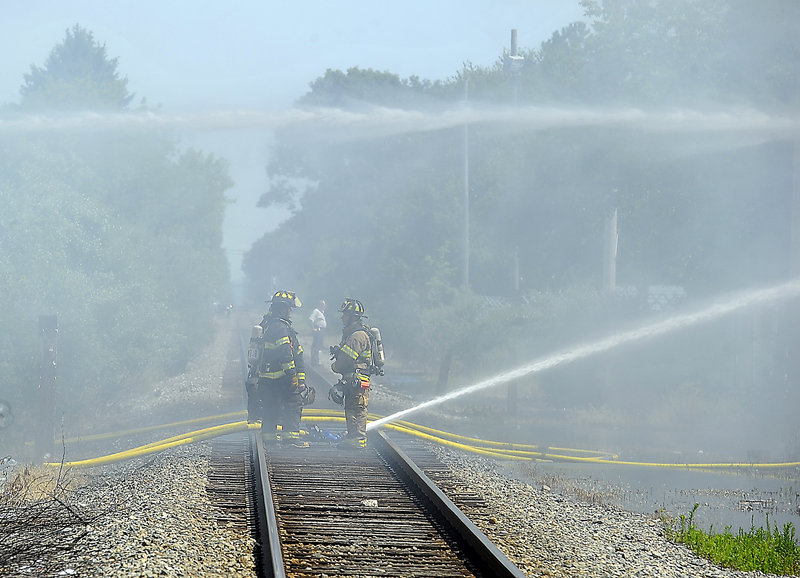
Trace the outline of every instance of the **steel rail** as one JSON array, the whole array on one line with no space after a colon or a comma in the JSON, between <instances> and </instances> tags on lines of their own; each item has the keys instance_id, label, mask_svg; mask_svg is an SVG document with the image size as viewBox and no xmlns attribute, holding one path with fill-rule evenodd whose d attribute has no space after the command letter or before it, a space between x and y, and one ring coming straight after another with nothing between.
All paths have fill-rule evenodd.
<instances>
[{"instance_id":1,"label":"steel rail","mask_svg":"<svg viewBox=\"0 0 800 578\"><path fill-rule=\"evenodd\" d=\"M251 460L254 467L255 499L258 538L260 554L257 561L264 576L271 578L285 578L285 567L279 533L272 489L269 477L266 455L259 431L250 431Z\"/></svg>"},{"instance_id":2,"label":"steel rail","mask_svg":"<svg viewBox=\"0 0 800 578\"><path fill-rule=\"evenodd\" d=\"M279 534L275 507L272 489L270 483L265 451L259 430L250 430L249 435L250 458L253 469L255 515L258 538L258 557L256 561L260 574L268 578L286 578L285 568ZM244 335L240 333L242 384L244 384L248 373L247 358L247 344ZM246 400L248 393L243 385L243 394Z\"/></svg>"},{"instance_id":3,"label":"steel rail","mask_svg":"<svg viewBox=\"0 0 800 578\"><path fill-rule=\"evenodd\" d=\"M488 575L500 578L505 577L524 578L525 576L488 538L424 473L405 453L401 448L380 431L373 431L368 434L368 439L386 461L392 465L408 485L412 485L419 496L424 498L429 507L447 521L452 530L456 532L467 546L465 550L475 558L472 563Z\"/></svg>"}]
</instances>

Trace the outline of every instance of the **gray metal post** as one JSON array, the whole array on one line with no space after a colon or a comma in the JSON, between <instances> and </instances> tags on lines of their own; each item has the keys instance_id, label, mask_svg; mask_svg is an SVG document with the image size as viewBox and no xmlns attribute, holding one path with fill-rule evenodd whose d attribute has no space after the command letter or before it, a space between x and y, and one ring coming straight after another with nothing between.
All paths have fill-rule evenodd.
<instances>
[{"instance_id":1,"label":"gray metal post","mask_svg":"<svg viewBox=\"0 0 800 578\"><path fill-rule=\"evenodd\" d=\"M603 277L603 290L612 295L615 290L616 267L618 236L617 217L617 209L615 208L605 221Z\"/></svg>"},{"instance_id":2,"label":"gray metal post","mask_svg":"<svg viewBox=\"0 0 800 578\"><path fill-rule=\"evenodd\" d=\"M789 272L792 277L797 277L800 273L800 142L796 141L793 145L793 182L791 196L790 254Z\"/></svg>"},{"instance_id":3,"label":"gray metal post","mask_svg":"<svg viewBox=\"0 0 800 578\"><path fill-rule=\"evenodd\" d=\"M469 187L469 123L465 122L464 126L463 139L464 174L463 177L464 189L463 193L464 211L464 252L463 283L464 289L469 289L469 272L470 250L470 210ZM465 105L468 101L468 83L467 70L465 66L464 73L464 95Z\"/></svg>"},{"instance_id":4,"label":"gray metal post","mask_svg":"<svg viewBox=\"0 0 800 578\"><path fill-rule=\"evenodd\" d=\"M519 79L524 61L524 57L519 56L517 42L517 30L512 28L510 42L510 51L504 62L504 69L511 77L513 89L513 103L516 107L518 103L518 89ZM518 400L518 380L512 380L507 387L507 410L510 417L515 417L517 414ZM519 248L517 245L514 252L513 275L514 276L513 283L514 297L518 299L521 295L520 291ZM519 362L519 353L515 345L512 354L512 365Z\"/></svg>"},{"instance_id":5,"label":"gray metal post","mask_svg":"<svg viewBox=\"0 0 800 578\"><path fill-rule=\"evenodd\" d=\"M788 269L790 278L796 278L800 276L800 140L796 140L793 144L793 178L791 196L790 251ZM791 302L786 318L791 320L787 325L785 349L786 353L784 357L786 366L785 373L788 377L788 382L793 383L795 392L800 392L800 387L796 386L800 381L800 357L794 353L800 348L800 307L797 303ZM796 393L797 397L800 393Z\"/></svg>"},{"instance_id":6,"label":"gray metal post","mask_svg":"<svg viewBox=\"0 0 800 578\"><path fill-rule=\"evenodd\" d=\"M41 457L52 453L55 436L55 405L57 370L58 328L58 319L56 315L40 315L39 320L39 330L41 347L40 362L40 373L38 389L39 422L36 429L36 445L38 456Z\"/></svg>"},{"instance_id":7,"label":"gray metal post","mask_svg":"<svg viewBox=\"0 0 800 578\"><path fill-rule=\"evenodd\" d=\"M517 32L516 28L511 30L510 53L512 60L516 60L518 56L517 45ZM514 72L513 77L513 90L514 104L516 105L518 101L518 84L519 74Z\"/></svg>"}]
</instances>

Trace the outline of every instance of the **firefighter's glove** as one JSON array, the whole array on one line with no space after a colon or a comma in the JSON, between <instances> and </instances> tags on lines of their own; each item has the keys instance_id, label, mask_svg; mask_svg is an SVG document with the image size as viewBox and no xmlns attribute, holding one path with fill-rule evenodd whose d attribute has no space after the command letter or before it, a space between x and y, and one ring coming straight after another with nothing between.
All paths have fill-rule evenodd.
<instances>
[{"instance_id":1,"label":"firefighter's glove","mask_svg":"<svg viewBox=\"0 0 800 578\"><path fill-rule=\"evenodd\" d=\"M302 389L300 392L300 396L302 400L304 406L313 404L315 400L315 390L313 387L302 384Z\"/></svg>"},{"instance_id":2,"label":"firefighter's glove","mask_svg":"<svg viewBox=\"0 0 800 578\"><path fill-rule=\"evenodd\" d=\"M330 350L331 360L335 360L337 357L341 349L338 345L332 345L334 346L330 346Z\"/></svg>"},{"instance_id":3,"label":"firefighter's glove","mask_svg":"<svg viewBox=\"0 0 800 578\"><path fill-rule=\"evenodd\" d=\"M291 384L294 389L297 390L299 385L298 379L296 375L292 375L291 380Z\"/></svg>"}]
</instances>

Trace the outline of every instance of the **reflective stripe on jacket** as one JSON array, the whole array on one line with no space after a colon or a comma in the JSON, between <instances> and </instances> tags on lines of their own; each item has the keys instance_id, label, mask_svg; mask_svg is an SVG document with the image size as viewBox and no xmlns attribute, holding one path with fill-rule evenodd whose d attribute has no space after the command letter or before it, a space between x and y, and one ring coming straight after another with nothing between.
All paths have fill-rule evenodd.
<instances>
[{"instance_id":1,"label":"reflective stripe on jacket","mask_svg":"<svg viewBox=\"0 0 800 578\"><path fill-rule=\"evenodd\" d=\"M258 378L274 380L296 376L299 382L305 382L305 371L302 347L297 339L297 332L292 328L290 320L265 315L261 323L264 328L263 341L262 339L263 349L258 370Z\"/></svg>"},{"instance_id":2,"label":"reflective stripe on jacket","mask_svg":"<svg viewBox=\"0 0 800 578\"><path fill-rule=\"evenodd\" d=\"M368 329L359 320L343 328L343 335L340 344L340 351L332 365L332 371L339 373L346 379L354 376L357 370L366 370L371 364L371 341L368 333Z\"/></svg>"}]
</instances>

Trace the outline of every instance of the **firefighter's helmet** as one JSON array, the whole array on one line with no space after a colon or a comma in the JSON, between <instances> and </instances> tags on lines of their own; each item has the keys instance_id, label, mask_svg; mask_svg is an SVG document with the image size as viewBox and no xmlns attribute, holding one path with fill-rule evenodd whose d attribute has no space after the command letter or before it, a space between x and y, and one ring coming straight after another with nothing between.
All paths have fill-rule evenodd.
<instances>
[{"instance_id":1,"label":"firefighter's helmet","mask_svg":"<svg viewBox=\"0 0 800 578\"><path fill-rule=\"evenodd\" d=\"M271 299L271 304L274 305L278 304L282 305L286 305L290 307L301 307L302 303L295 293L291 291L280 290L280 291L275 292Z\"/></svg>"},{"instance_id":2,"label":"firefighter's helmet","mask_svg":"<svg viewBox=\"0 0 800 578\"><path fill-rule=\"evenodd\" d=\"M329 399L333 402L338 405L343 405L344 401L344 390L341 381L330 388L328 395Z\"/></svg>"},{"instance_id":3,"label":"firefighter's helmet","mask_svg":"<svg viewBox=\"0 0 800 578\"><path fill-rule=\"evenodd\" d=\"M365 309L362 303L356 299L346 298L340 307L339 312L357 316L358 317L364 316L365 312Z\"/></svg>"}]
</instances>

